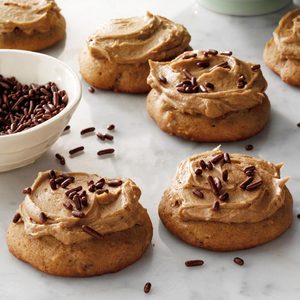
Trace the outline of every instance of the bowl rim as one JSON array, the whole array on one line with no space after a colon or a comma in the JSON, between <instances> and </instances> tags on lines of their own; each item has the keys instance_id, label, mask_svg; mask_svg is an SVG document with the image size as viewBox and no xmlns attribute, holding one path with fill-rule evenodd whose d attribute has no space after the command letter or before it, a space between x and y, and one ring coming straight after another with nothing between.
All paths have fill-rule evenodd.
<instances>
[{"instance_id":1,"label":"bowl rim","mask_svg":"<svg viewBox=\"0 0 300 300\"><path fill-rule=\"evenodd\" d=\"M76 106L80 102L82 95L82 89L81 82L78 75L76 73L69 65L62 61L52 56L46 54L30 51L25 50L9 49L0 49L0 57L2 53L12 53L34 56L38 56L44 59L47 59L54 62L64 68L67 69L72 76L75 83L74 101L69 101L67 106L63 110L53 117L40 124L26 130L11 134L0 135L0 140L2 141L6 139L12 139L16 137L23 136L30 133L34 132L42 128L51 124L62 117Z\"/></svg>"}]
</instances>

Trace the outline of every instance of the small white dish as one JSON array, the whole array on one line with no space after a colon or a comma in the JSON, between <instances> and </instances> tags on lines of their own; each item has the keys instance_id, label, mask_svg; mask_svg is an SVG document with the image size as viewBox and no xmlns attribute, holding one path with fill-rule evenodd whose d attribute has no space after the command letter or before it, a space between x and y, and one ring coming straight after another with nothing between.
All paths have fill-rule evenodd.
<instances>
[{"instance_id":1,"label":"small white dish","mask_svg":"<svg viewBox=\"0 0 300 300\"><path fill-rule=\"evenodd\" d=\"M68 123L78 104L81 98L81 84L79 78L76 74L69 66L57 59L50 56L34 52L19 50L0 50L0 73L5 77L9 77L13 76L23 84L37 83L38 84L45 84L50 81L55 82L60 89L64 89L67 93L69 101L66 107L58 114L45 122L26 130L8 135L0 136L0 172L11 170L33 163L38 158L57 140Z\"/></svg>"}]
</instances>

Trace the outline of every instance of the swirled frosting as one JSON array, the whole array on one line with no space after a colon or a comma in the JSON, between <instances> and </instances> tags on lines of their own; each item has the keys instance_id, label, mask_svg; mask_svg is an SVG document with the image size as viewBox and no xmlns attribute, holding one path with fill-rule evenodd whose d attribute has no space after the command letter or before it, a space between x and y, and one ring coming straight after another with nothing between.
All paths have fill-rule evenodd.
<instances>
[{"instance_id":1,"label":"swirled frosting","mask_svg":"<svg viewBox=\"0 0 300 300\"><path fill-rule=\"evenodd\" d=\"M278 50L279 50L280 54L283 58L300 59L300 8L293 10L285 15L280 21L278 26L275 30L273 34L274 40Z\"/></svg>"},{"instance_id":2,"label":"swirled frosting","mask_svg":"<svg viewBox=\"0 0 300 300\"><path fill-rule=\"evenodd\" d=\"M267 89L267 84L258 65L254 65L240 60L228 54L216 54L214 50L210 52L197 50L185 52L170 62L158 62L150 61L150 74L147 81L150 86L156 91L158 95L162 96L165 104L182 113L192 114L190 115L202 114L209 118L217 118L223 116L228 113L252 108L262 103L266 96L263 92ZM182 84L190 80L192 76L193 85L199 88L194 92L182 92Z\"/></svg>"},{"instance_id":3,"label":"swirled frosting","mask_svg":"<svg viewBox=\"0 0 300 300\"><path fill-rule=\"evenodd\" d=\"M16 29L20 30L28 34L32 34L34 31L43 33L50 31L53 25L55 25L61 17L60 14L60 10L56 4L53 0L0 0L0 33L8 33L12 32Z\"/></svg>"},{"instance_id":4,"label":"swirled frosting","mask_svg":"<svg viewBox=\"0 0 300 300\"><path fill-rule=\"evenodd\" d=\"M176 56L188 48L190 40L190 36L185 28L181 25L173 22L163 17L152 14L148 12L144 17L135 17L124 19L114 19L100 27L94 35L90 36L87 42L88 49L95 58L104 59L121 64L146 63L148 59L157 60L165 60Z\"/></svg>"},{"instance_id":5,"label":"swirled frosting","mask_svg":"<svg viewBox=\"0 0 300 300\"><path fill-rule=\"evenodd\" d=\"M82 225L88 226L94 230L100 235L104 235L129 229L137 224L142 224L141 213L140 207L138 202L141 192L134 182L129 179L123 179L121 185L115 186L104 185L103 189L108 190L100 194L96 192L90 192L88 185L91 180L95 182L102 178L97 175L92 175L84 173L66 173L56 172L58 178L62 174L69 176L74 177L74 182L68 185L67 189L60 187L54 190L50 187L49 180L49 172L41 172L36 179L31 187L31 192L20 205L18 210L24 223L24 229L27 234L35 238L46 236L51 236L63 243L67 245L85 241L93 237L82 230ZM69 190L79 186L82 187L81 191L86 191L87 206L79 212L84 214L84 217L74 217L72 209L67 209L64 204L68 202L74 203L64 194ZM41 213L45 214L47 218L46 222L41 222ZM104 178L106 183L110 182L108 178Z\"/></svg>"},{"instance_id":6,"label":"swirled frosting","mask_svg":"<svg viewBox=\"0 0 300 300\"><path fill-rule=\"evenodd\" d=\"M288 178L281 179L279 172L282 164L275 165L269 162L244 155L238 154L230 154L231 163L227 163L222 159L213 165L211 170L207 168L198 176L195 171L200 167L199 162L202 160L207 163L217 156L223 154L220 148L197 155L193 156L185 160L179 165L176 175L168 192L171 196L172 206L178 207L178 211L180 218L184 221L213 221L225 223L254 223L266 219L275 213L284 204L286 189L285 184ZM240 188L241 183L250 178L245 173L245 168L255 166L254 174L251 174L253 181L248 186L252 185L252 189ZM208 180L208 176L212 176L215 182L220 180L221 184L219 191L219 196L214 193ZM226 181L222 180L225 169L228 174L228 178ZM226 193L228 193L228 198L220 199ZM202 193L201 197L197 196L197 191Z\"/></svg>"}]
</instances>

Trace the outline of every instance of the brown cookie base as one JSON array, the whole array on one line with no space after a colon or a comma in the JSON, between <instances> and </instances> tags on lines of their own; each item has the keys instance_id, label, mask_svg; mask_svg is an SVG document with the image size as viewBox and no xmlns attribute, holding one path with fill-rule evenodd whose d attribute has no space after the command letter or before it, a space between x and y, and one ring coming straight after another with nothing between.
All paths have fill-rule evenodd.
<instances>
[{"instance_id":1,"label":"brown cookie base","mask_svg":"<svg viewBox=\"0 0 300 300\"><path fill-rule=\"evenodd\" d=\"M300 86L300 60L285 59L281 57L273 38L271 38L267 43L265 47L263 57L266 65L274 72L281 77L282 81L283 81L291 85Z\"/></svg>"},{"instance_id":2,"label":"brown cookie base","mask_svg":"<svg viewBox=\"0 0 300 300\"><path fill-rule=\"evenodd\" d=\"M105 59L97 59L90 55L87 47L85 47L80 55L80 71L82 76L87 83L96 88L104 90L111 90L115 92L134 93L146 93L150 90L150 86L147 84L146 79L150 71L148 63L136 64L115 64Z\"/></svg>"},{"instance_id":3,"label":"brown cookie base","mask_svg":"<svg viewBox=\"0 0 300 300\"><path fill-rule=\"evenodd\" d=\"M104 90L111 90L115 92L134 93L148 93L152 88L147 84L147 78L150 72L150 68L148 62L139 64L116 64L104 59L97 59L90 55L88 48L85 46L80 55L79 62L80 60L80 71L82 76L87 83L96 88ZM187 50L192 50L189 46Z\"/></svg>"},{"instance_id":4,"label":"brown cookie base","mask_svg":"<svg viewBox=\"0 0 300 300\"><path fill-rule=\"evenodd\" d=\"M50 31L45 33L35 32L29 35L19 30L16 30L10 33L6 33L0 34L0 48L9 49L17 49L33 51L38 51L52 46L65 38L65 31L66 25L65 20L63 16L61 17L55 26Z\"/></svg>"},{"instance_id":5,"label":"brown cookie base","mask_svg":"<svg viewBox=\"0 0 300 300\"><path fill-rule=\"evenodd\" d=\"M211 119L199 114L200 115L194 115L184 114L175 110L164 102L163 95L159 95L155 90L151 90L147 97L147 109L149 114L161 129L169 134L195 141L204 142L222 142L243 140L253 136L260 132L265 126L269 118L270 110L270 103L266 95L266 97L262 104L256 106L250 109L226 114L225 116L221 118Z\"/></svg>"},{"instance_id":6,"label":"brown cookie base","mask_svg":"<svg viewBox=\"0 0 300 300\"><path fill-rule=\"evenodd\" d=\"M192 221L184 222L179 218L178 207L173 207L170 205L176 201L176 194L172 193L168 189L164 194L159 206L159 216L163 223L170 232L190 245L215 251L232 251L250 248L266 243L276 238L288 229L292 222L292 211L293 201L290 192L286 188L286 197L284 205L273 215L267 219L256 223L236 223L228 224L217 222L202 221L198 222Z\"/></svg>"},{"instance_id":7,"label":"brown cookie base","mask_svg":"<svg viewBox=\"0 0 300 300\"><path fill-rule=\"evenodd\" d=\"M25 234L23 222L10 224L7 235L7 242L10 252L19 259L30 264L34 267L42 271L53 275L77 277L84 277L104 274L118 271L132 264L140 258L146 250L151 241L153 231L151 222L146 210L140 207L144 214L144 225L138 225L125 231L104 235L103 239L98 240L94 239L71 245L64 245L53 237L49 236L38 238L33 238Z\"/></svg>"}]
</instances>

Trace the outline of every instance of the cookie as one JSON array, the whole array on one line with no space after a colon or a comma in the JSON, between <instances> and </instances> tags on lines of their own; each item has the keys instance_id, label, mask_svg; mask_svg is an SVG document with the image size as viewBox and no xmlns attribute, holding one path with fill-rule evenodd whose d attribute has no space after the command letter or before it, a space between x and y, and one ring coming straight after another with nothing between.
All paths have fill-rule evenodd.
<instances>
[{"instance_id":1,"label":"cookie","mask_svg":"<svg viewBox=\"0 0 300 300\"><path fill-rule=\"evenodd\" d=\"M98 29L96 33L89 37L80 55L80 71L84 79L93 87L105 90L112 90L117 92L136 93L143 93L147 92L151 89L147 84L147 77L149 74L149 67L148 60L165 61L172 59L189 48L190 36L185 27L163 17L155 15L148 12L144 17L134 17L126 19L116 19L112 20Z\"/></svg>"},{"instance_id":2,"label":"cookie","mask_svg":"<svg viewBox=\"0 0 300 300\"><path fill-rule=\"evenodd\" d=\"M300 38L298 33L300 30L300 8L288 12L280 21L278 26L275 30L271 39L267 43L265 47L263 56L265 62L268 67L280 76L283 81L291 85L300 86Z\"/></svg>"},{"instance_id":3,"label":"cookie","mask_svg":"<svg viewBox=\"0 0 300 300\"><path fill-rule=\"evenodd\" d=\"M199 51L184 52L171 62L156 62L150 61L150 74L148 78L148 83L152 88L147 97L147 109L149 114L161 129L169 134L196 141L207 142L235 141L248 138L260 132L265 126L269 118L270 110L270 103L265 92L267 83L263 76L259 65L244 62L232 56L230 52L219 53L215 50Z\"/></svg>"},{"instance_id":4,"label":"cookie","mask_svg":"<svg viewBox=\"0 0 300 300\"><path fill-rule=\"evenodd\" d=\"M20 205L18 211L9 227L7 234L7 242L10 252L19 259L46 273L62 276L83 277L116 272L135 262L144 254L152 239L152 225L146 210L139 204L140 190L131 179L110 179L84 173L64 173L57 171L40 172L32 187L25 190L27 194L24 200Z\"/></svg>"},{"instance_id":5,"label":"cookie","mask_svg":"<svg viewBox=\"0 0 300 300\"><path fill-rule=\"evenodd\" d=\"M216 251L230 251L246 249L260 245L275 239L288 229L292 222L292 209L293 201L290 193L285 184L288 178L280 178L280 169L284 164L274 164L270 162L240 154L227 154L218 148L185 159L179 166L171 185L164 193L159 206L159 216L163 223L169 231L190 245Z\"/></svg>"},{"instance_id":6,"label":"cookie","mask_svg":"<svg viewBox=\"0 0 300 300\"><path fill-rule=\"evenodd\" d=\"M64 17L60 13L60 9L53 0L13 0L0 0L0 48L13 49L19 49L37 51L52 46L63 39L65 36L65 29L66 25Z\"/></svg>"}]
</instances>

